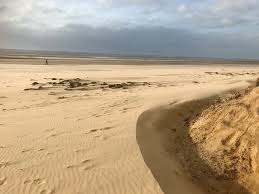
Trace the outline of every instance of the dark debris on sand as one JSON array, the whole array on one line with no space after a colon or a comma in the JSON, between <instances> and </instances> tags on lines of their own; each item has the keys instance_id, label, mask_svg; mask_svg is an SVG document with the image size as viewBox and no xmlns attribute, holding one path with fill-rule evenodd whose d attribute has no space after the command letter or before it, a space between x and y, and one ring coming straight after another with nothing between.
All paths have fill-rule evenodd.
<instances>
[{"instance_id":1,"label":"dark debris on sand","mask_svg":"<svg viewBox=\"0 0 259 194\"><path fill-rule=\"evenodd\" d=\"M128 89L132 87L141 86L148 86L152 85L148 82L132 82L114 83L110 83L98 81L89 80L77 78L73 79L69 79L51 78L44 78L50 80L52 80L45 83L39 83L35 81L31 85L36 86L40 85L39 87L33 88L28 88L24 89L25 91L36 90L40 90L54 88L60 87L61 88L65 88L63 89L69 91L76 90L82 90L80 91L87 90L106 89Z\"/></svg>"},{"instance_id":2,"label":"dark debris on sand","mask_svg":"<svg viewBox=\"0 0 259 194\"><path fill-rule=\"evenodd\" d=\"M24 89L24 91L28 91L37 90L42 90L47 89L42 86L40 86L36 88L28 88Z\"/></svg>"},{"instance_id":3,"label":"dark debris on sand","mask_svg":"<svg viewBox=\"0 0 259 194\"><path fill-rule=\"evenodd\" d=\"M40 83L37 82L33 82L32 85L38 85Z\"/></svg>"},{"instance_id":4,"label":"dark debris on sand","mask_svg":"<svg viewBox=\"0 0 259 194\"><path fill-rule=\"evenodd\" d=\"M203 72L210 75L215 75L230 76L237 76L252 75L258 75L259 73L259 72L239 72L241 73L237 72Z\"/></svg>"}]
</instances>

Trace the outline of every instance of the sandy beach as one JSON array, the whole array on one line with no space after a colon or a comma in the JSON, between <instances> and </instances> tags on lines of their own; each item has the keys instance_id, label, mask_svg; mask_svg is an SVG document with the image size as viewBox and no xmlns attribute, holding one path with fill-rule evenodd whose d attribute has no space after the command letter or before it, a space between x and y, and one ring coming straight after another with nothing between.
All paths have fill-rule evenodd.
<instances>
[{"instance_id":1,"label":"sandy beach","mask_svg":"<svg viewBox=\"0 0 259 194\"><path fill-rule=\"evenodd\" d=\"M230 135L221 146L231 145L230 137L237 137L233 131L243 117L237 115L244 110L236 110L236 115L228 119L228 126L233 130L221 136L220 127L215 125L216 132L198 133L213 125L215 120L223 114L210 107L215 100L230 95L232 100L238 100L235 91L245 90L259 75L259 67L249 63L229 62L220 61L216 64L207 60L204 66L198 62L178 65L176 61L172 64L167 62L151 61L137 62L133 60L117 60L114 66L114 60L96 59L87 60L71 59L69 61L60 59L49 65L43 65L41 59L0 59L0 193L8 194L158 194L255 193L257 184L244 175L255 171L257 165L245 168L238 159L235 164L240 171L232 176L221 169L231 170L230 166L214 165L213 160L229 162L231 158L220 159L220 155L212 155L215 151L224 149L217 144ZM195 142L197 154L193 150L193 145L188 142L184 136L190 125L192 142ZM246 103L256 107L256 91L248 97ZM258 123L254 123L257 117L253 116L249 122L254 124L255 129ZM220 103L220 110L224 111L225 104L231 101ZM256 133L252 131L245 141L250 141L249 137ZM252 150L256 145L249 144ZM205 139L210 136L213 141ZM241 156L238 151L235 156ZM255 149L252 154L257 155ZM217 176L221 174L229 177ZM244 143L244 148L249 145ZM214 116L214 120L208 120ZM250 164L255 155L248 163Z\"/></svg>"}]
</instances>

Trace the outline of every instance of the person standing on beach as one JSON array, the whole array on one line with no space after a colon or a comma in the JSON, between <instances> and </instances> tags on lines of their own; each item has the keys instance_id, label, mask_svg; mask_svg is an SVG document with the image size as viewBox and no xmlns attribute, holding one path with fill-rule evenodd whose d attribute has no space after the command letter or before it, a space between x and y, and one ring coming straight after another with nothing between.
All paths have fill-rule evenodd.
<instances>
[{"instance_id":1,"label":"person standing on beach","mask_svg":"<svg viewBox=\"0 0 259 194\"><path fill-rule=\"evenodd\" d=\"M46 59L45 64L46 65L48 65L48 59Z\"/></svg>"}]
</instances>

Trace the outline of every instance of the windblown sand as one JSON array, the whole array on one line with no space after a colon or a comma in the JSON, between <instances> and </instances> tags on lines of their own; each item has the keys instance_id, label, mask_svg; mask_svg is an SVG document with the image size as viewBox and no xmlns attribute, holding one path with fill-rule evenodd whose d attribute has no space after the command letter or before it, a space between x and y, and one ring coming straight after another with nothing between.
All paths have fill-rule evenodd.
<instances>
[{"instance_id":1,"label":"windblown sand","mask_svg":"<svg viewBox=\"0 0 259 194\"><path fill-rule=\"evenodd\" d=\"M205 162L207 166L200 166L196 169L197 164L193 164L191 168L192 168L197 177L204 181L207 186L215 189L215 191L225 191L225 193L245 193L244 190L247 189L247 193L259 193L258 176L258 143L259 121L259 88L256 88L244 96L236 96L232 99L226 102L217 104L212 106L203 112L196 122L190 127L190 137L197 150L199 158ZM239 188L232 187L230 186L233 181L240 184ZM212 177L217 179L217 183L208 179ZM245 188L240 190L240 187ZM206 175L207 180L204 179ZM215 187L220 186L219 189ZM211 169L210 172L207 168Z\"/></svg>"},{"instance_id":2,"label":"windblown sand","mask_svg":"<svg viewBox=\"0 0 259 194\"><path fill-rule=\"evenodd\" d=\"M72 65L62 65L0 64L0 193L7 194L48 194L94 193L102 194L163 193L170 194L209 193L226 192L226 185L252 192L256 189L253 177L256 173L256 129L258 125L257 116L257 88L246 96L210 107L211 99L202 101L198 99L236 89L242 89L249 85L248 80L254 80L259 74L259 68L254 66L219 65L215 66L183 65L123 65L102 64ZM195 149L194 157L188 158L188 149ZM208 108L199 119L195 117ZM225 185L223 179L232 182ZM190 139L184 141L184 135ZM198 159L192 163L191 158ZM182 103L191 100L190 104ZM190 121L195 118L195 124Z\"/></svg>"}]
</instances>

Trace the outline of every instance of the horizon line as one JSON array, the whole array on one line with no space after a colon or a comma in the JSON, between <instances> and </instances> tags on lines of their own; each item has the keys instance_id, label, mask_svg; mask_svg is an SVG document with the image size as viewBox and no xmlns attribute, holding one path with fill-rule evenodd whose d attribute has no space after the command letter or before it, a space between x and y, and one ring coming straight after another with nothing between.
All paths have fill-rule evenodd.
<instances>
[{"instance_id":1,"label":"horizon line","mask_svg":"<svg viewBox=\"0 0 259 194\"><path fill-rule=\"evenodd\" d=\"M0 58L11 58L9 59L15 58L13 57L20 59L26 59L26 57L29 59L33 59L35 55L39 57L60 57L65 59L66 58L81 58L102 57L124 59L138 59L138 58L142 59L146 59L150 58L156 60L171 60L175 59L198 60L216 60L237 61L259 61L259 58L243 58L231 57L227 58L221 57L216 57L194 56L170 56L166 55L144 54L127 54L121 53L97 52L79 51L61 50L57 50L35 49L26 49L4 48L0 48ZM2 55L5 54L1 52L9 52L18 52L16 53L5 53L8 55ZM25 57L18 57L23 55L21 54L25 54L23 56ZM65 57L67 56L66 55L72 55L70 56ZM77 54L79 56L74 56Z\"/></svg>"}]
</instances>

